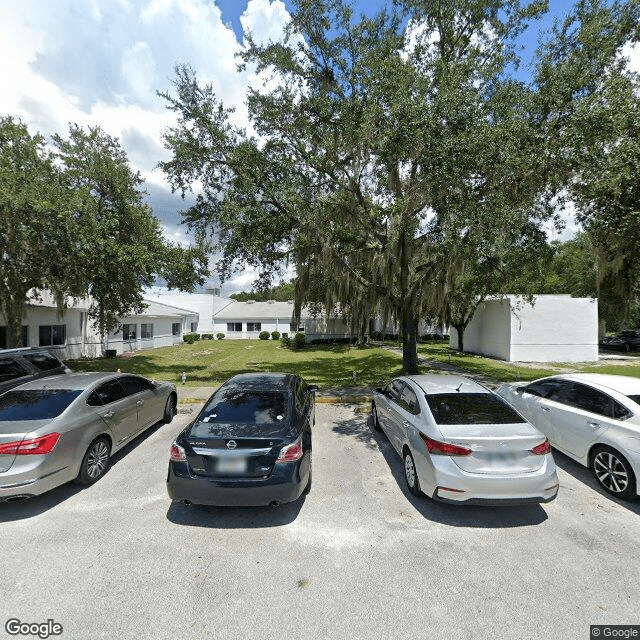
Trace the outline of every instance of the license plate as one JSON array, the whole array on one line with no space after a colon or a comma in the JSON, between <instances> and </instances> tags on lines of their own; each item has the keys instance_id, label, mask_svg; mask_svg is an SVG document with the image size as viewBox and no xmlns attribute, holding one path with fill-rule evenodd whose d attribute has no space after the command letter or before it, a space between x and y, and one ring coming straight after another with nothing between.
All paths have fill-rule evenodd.
<instances>
[{"instance_id":1,"label":"license plate","mask_svg":"<svg viewBox=\"0 0 640 640\"><path fill-rule=\"evenodd\" d=\"M234 457L232 458L222 458L218 460L216 467L217 472L221 474L234 474L246 472L248 466L247 459L243 457Z\"/></svg>"}]
</instances>

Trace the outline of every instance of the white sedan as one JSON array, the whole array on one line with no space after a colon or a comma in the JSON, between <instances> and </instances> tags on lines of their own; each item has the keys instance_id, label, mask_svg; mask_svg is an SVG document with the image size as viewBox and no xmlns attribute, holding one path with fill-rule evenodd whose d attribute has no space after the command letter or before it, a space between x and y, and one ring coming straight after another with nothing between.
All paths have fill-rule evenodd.
<instances>
[{"instance_id":1,"label":"white sedan","mask_svg":"<svg viewBox=\"0 0 640 640\"><path fill-rule=\"evenodd\" d=\"M495 391L548 437L554 447L585 466L591 468L597 480L605 491L617 497L627 499L635 497L640 491L637 480L640 475L640 379L626 376L598 374L567 374L540 379L530 383L502 384Z\"/></svg>"},{"instance_id":2,"label":"white sedan","mask_svg":"<svg viewBox=\"0 0 640 640\"><path fill-rule=\"evenodd\" d=\"M385 432L393 446L403 459L408 489L415 495L422 493L436 500L453 503L478 504L512 504L549 502L557 496L558 479L548 440L498 396L474 381L460 376L431 374L395 378L383 389L373 391L372 414L374 427Z\"/></svg>"}]
</instances>

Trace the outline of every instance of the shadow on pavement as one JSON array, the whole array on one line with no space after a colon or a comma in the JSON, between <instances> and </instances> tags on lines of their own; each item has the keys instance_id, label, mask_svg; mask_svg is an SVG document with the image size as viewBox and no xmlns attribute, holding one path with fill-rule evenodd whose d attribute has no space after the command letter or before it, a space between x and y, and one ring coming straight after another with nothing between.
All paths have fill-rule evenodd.
<instances>
[{"instance_id":1,"label":"shadow on pavement","mask_svg":"<svg viewBox=\"0 0 640 640\"><path fill-rule=\"evenodd\" d=\"M378 449L385 459L393 477L404 495L405 499L426 519L449 526L479 528L508 528L537 525L547 520L548 516L542 506L536 504L519 506L506 506L502 507L447 504L437 502L425 496L415 497L409 491L406 485L402 461L384 433L375 431L371 417L361 417L337 422L333 428L334 432L353 437L370 449Z\"/></svg>"},{"instance_id":2,"label":"shadow on pavement","mask_svg":"<svg viewBox=\"0 0 640 640\"><path fill-rule=\"evenodd\" d=\"M294 502L283 504L277 507L220 507L197 505L185 506L182 502L172 501L166 516L169 521L178 525L219 529L242 529L275 527L289 524L296 519L305 501L304 496Z\"/></svg>"},{"instance_id":3,"label":"shadow on pavement","mask_svg":"<svg viewBox=\"0 0 640 640\"><path fill-rule=\"evenodd\" d=\"M635 514L640 516L640 500L621 500L609 494L602 489L590 469L584 466L553 448L553 456L558 468L561 469L581 482L605 499L625 508Z\"/></svg>"}]
</instances>

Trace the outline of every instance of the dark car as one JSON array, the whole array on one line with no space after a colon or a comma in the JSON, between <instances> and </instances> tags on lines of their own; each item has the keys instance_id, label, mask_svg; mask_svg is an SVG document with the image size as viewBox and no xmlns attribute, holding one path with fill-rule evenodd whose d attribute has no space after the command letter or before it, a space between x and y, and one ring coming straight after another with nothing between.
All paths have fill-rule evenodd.
<instances>
[{"instance_id":1,"label":"dark car","mask_svg":"<svg viewBox=\"0 0 640 640\"><path fill-rule=\"evenodd\" d=\"M171 448L167 485L169 496L188 505L192 503L222 506L255 506L293 502L310 489L312 476L312 427L315 421L315 387L307 385L301 377L289 374L261 373L236 375L226 382L212 395L194 421L178 435Z\"/></svg>"},{"instance_id":2,"label":"dark car","mask_svg":"<svg viewBox=\"0 0 640 640\"><path fill-rule=\"evenodd\" d=\"M17 349L0 349L0 394L19 385L44 377L62 374L71 373L70 369L54 355L45 350L36 348L21 348Z\"/></svg>"},{"instance_id":3,"label":"dark car","mask_svg":"<svg viewBox=\"0 0 640 640\"><path fill-rule=\"evenodd\" d=\"M626 330L621 332L616 336L602 338L599 343L602 348L614 350L618 350L627 352L632 351L640 351L640 330Z\"/></svg>"}]
</instances>

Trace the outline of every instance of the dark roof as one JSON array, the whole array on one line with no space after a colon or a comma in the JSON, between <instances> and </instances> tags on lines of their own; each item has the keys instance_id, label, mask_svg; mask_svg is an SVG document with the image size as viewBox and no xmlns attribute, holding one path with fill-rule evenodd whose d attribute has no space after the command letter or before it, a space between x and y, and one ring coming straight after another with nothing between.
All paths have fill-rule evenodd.
<instances>
[{"instance_id":1,"label":"dark roof","mask_svg":"<svg viewBox=\"0 0 640 640\"><path fill-rule=\"evenodd\" d=\"M268 390L282 390L291 389L295 387L297 376L292 374L257 372L251 373L239 374L229 379L223 386L230 386L254 389Z\"/></svg>"}]
</instances>

